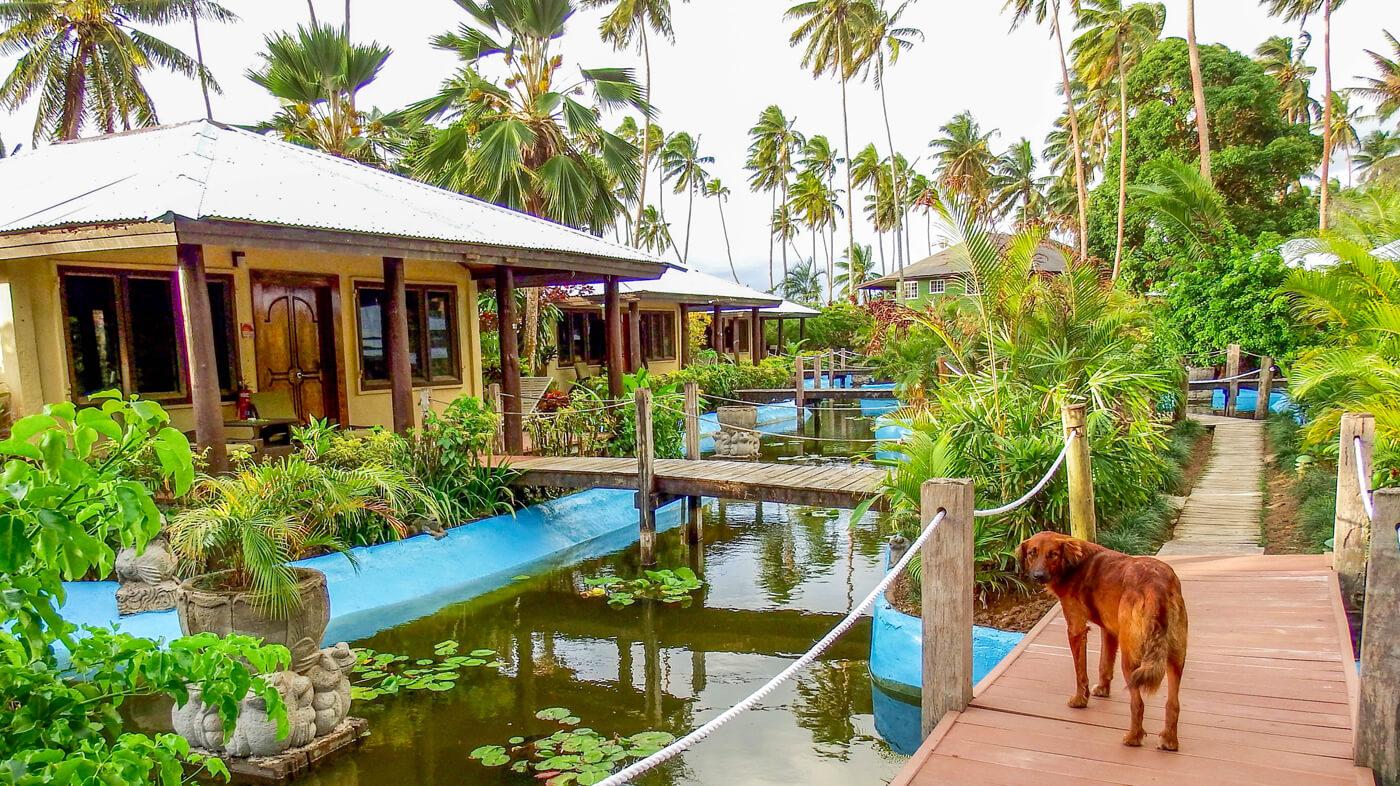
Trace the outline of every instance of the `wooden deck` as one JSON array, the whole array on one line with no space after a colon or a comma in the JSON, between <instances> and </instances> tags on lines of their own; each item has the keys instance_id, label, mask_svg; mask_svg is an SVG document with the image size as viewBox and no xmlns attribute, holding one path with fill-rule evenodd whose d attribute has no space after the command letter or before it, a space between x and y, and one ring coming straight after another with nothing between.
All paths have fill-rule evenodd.
<instances>
[{"instance_id":1,"label":"wooden deck","mask_svg":"<svg viewBox=\"0 0 1400 786\"><path fill-rule=\"evenodd\" d=\"M870 467L770 463L714 460L656 459L655 464L656 492L664 497L707 496L741 500L758 500L823 507L853 508L875 496L886 471ZM605 458L504 456L495 458L496 464L504 464L519 473L513 484L519 486L541 486L584 489L594 488L637 489L637 460L630 458Z\"/></svg>"},{"instance_id":2,"label":"wooden deck","mask_svg":"<svg viewBox=\"0 0 1400 786\"><path fill-rule=\"evenodd\" d=\"M1163 555L1259 555L1265 550L1260 546L1261 535L1263 456L1262 421L1193 414L1192 418L1213 428L1213 440L1206 468L1183 508L1172 540L1165 544L1159 553Z\"/></svg>"},{"instance_id":3,"label":"wooden deck","mask_svg":"<svg viewBox=\"0 0 1400 786\"><path fill-rule=\"evenodd\" d=\"M1324 556L1180 556L1167 558L1182 578L1190 620L1188 663L1183 676L1179 753L1121 745L1129 714L1121 676L1117 674L1111 698L1091 698L1088 708L1075 710L1065 706L1074 684L1065 626L1057 605L976 689L974 701L964 712L948 714L893 783L897 786L933 784L1218 784L1231 783L1286 784L1372 783L1370 772L1352 764L1353 721L1357 702L1357 672L1336 578ZM1153 746L1163 718L1162 695L1147 698L1147 746ZM1098 634L1090 632L1089 672L1092 680L1098 661Z\"/></svg>"}]
</instances>

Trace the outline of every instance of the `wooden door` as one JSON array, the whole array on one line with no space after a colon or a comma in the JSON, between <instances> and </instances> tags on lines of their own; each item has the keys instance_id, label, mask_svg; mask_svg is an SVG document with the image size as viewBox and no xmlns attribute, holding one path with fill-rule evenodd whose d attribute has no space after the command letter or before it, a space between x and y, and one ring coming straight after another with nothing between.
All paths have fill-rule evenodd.
<instances>
[{"instance_id":1,"label":"wooden door","mask_svg":"<svg viewBox=\"0 0 1400 786\"><path fill-rule=\"evenodd\" d=\"M336 374L332 283L321 280L309 279L259 277L253 281L258 388L260 393L285 392L296 417L304 422L313 417L338 420L338 380ZM260 413L267 416L281 413Z\"/></svg>"}]
</instances>

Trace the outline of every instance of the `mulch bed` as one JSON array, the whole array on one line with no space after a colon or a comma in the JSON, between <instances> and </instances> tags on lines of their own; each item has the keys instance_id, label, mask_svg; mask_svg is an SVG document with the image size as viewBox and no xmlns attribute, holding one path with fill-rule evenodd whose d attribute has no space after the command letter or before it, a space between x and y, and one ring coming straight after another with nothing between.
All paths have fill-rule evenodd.
<instances>
[{"instance_id":1,"label":"mulch bed","mask_svg":"<svg viewBox=\"0 0 1400 786\"><path fill-rule=\"evenodd\" d=\"M1003 630L1022 632L1027 631L1036 624L1056 602L1055 597L1047 590L1028 593L1013 591L977 599L974 608L974 624ZM900 575L886 594L892 606L903 613L915 616L921 615L920 608L911 596L911 585L907 575Z\"/></svg>"}]
</instances>

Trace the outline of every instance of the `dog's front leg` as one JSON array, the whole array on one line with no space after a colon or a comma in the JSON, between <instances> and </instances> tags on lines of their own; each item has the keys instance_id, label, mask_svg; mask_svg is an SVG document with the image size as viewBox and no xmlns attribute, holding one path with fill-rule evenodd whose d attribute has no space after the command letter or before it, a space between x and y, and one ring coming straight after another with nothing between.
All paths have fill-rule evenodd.
<instances>
[{"instance_id":1,"label":"dog's front leg","mask_svg":"<svg viewBox=\"0 0 1400 786\"><path fill-rule=\"evenodd\" d=\"M1099 680L1092 690L1092 695L1098 697L1106 697L1110 696L1110 690L1118 647L1118 639L1106 628L1101 629L1102 637L1101 654L1099 664Z\"/></svg>"},{"instance_id":2,"label":"dog's front leg","mask_svg":"<svg viewBox=\"0 0 1400 786\"><path fill-rule=\"evenodd\" d=\"M1088 705L1089 688L1087 674L1087 641L1088 631L1087 624L1079 620L1067 621L1069 625L1068 632L1068 639L1074 665L1076 684L1075 694L1068 700L1068 706L1072 708L1084 708Z\"/></svg>"}]
</instances>

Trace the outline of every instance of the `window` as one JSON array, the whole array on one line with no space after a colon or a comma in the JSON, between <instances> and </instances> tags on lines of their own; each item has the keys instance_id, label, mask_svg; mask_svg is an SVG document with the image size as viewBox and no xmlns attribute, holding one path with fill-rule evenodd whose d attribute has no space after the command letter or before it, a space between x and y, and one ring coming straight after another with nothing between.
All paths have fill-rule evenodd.
<instances>
[{"instance_id":1,"label":"window","mask_svg":"<svg viewBox=\"0 0 1400 786\"><path fill-rule=\"evenodd\" d=\"M560 366L571 366L576 363L595 364L603 364L606 356L606 338L605 323L601 314L593 311L564 311L556 329L556 342Z\"/></svg>"},{"instance_id":2,"label":"window","mask_svg":"<svg viewBox=\"0 0 1400 786\"><path fill-rule=\"evenodd\" d=\"M75 396L81 400L98 391L113 389L166 401L187 399L189 387L185 358L185 336L175 273L139 272L108 273L76 269L60 270L60 284L69 358L70 378ZM228 278L209 276L208 284L219 384L224 398L235 395L237 362L232 283Z\"/></svg>"},{"instance_id":3,"label":"window","mask_svg":"<svg viewBox=\"0 0 1400 786\"><path fill-rule=\"evenodd\" d=\"M443 286L408 285L404 288L408 327L409 363L413 382L420 385L460 383L461 377L457 331L456 288ZM382 285L356 284L360 370L362 387L368 389L388 387L389 379L384 313L387 306L387 295Z\"/></svg>"},{"instance_id":4,"label":"window","mask_svg":"<svg viewBox=\"0 0 1400 786\"><path fill-rule=\"evenodd\" d=\"M946 293L946 281L943 279L934 279L929 281L929 295L940 295Z\"/></svg>"},{"instance_id":5,"label":"window","mask_svg":"<svg viewBox=\"0 0 1400 786\"><path fill-rule=\"evenodd\" d=\"M964 290L966 295L976 295L980 294L980 286L977 280L974 276L968 275L964 280Z\"/></svg>"},{"instance_id":6,"label":"window","mask_svg":"<svg viewBox=\"0 0 1400 786\"><path fill-rule=\"evenodd\" d=\"M643 359L649 361L674 359L676 355L675 348L675 322L673 313L659 312L642 312L640 316L640 335Z\"/></svg>"},{"instance_id":7,"label":"window","mask_svg":"<svg viewBox=\"0 0 1400 786\"><path fill-rule=\"evenodd\" d=\"M919 297L919 282L916 280L904 281L904 299L915 299Z\"/></svg>"}]
</instances>

